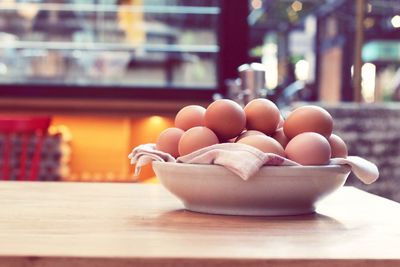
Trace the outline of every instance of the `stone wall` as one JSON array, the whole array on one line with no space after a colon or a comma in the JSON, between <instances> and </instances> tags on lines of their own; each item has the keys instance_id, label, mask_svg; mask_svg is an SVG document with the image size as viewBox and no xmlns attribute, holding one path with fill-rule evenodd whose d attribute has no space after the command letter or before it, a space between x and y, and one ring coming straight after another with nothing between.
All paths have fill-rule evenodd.
<instances>
[{"instance_id":1,"label":"stone wall","mask_svg":"<svg viewBox=\"0 0 400 267\"><path fill-rule=\"evenodd\" d=\"M347 181L347 185L352 185L375 194L400 202L400 104L393 103L389 104L358 104L347 103L336 106L322 106L329 111L334 118L334 132L343 138L349 149L349 155L353 155L360 156L373 162L378 166L380 173L380 177L374 184L368 185L362 184L358 179L351 175Z\"/></svg>"}]
</instances>

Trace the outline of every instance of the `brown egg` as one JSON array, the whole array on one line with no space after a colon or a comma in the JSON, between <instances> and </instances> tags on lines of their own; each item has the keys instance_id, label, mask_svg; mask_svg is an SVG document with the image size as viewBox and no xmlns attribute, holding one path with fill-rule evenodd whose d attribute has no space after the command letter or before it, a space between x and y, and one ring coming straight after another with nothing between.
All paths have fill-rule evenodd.
<instances>
[{"instance_id":1,"label":"brown egg","mask_svg":"<svg viewBox=\"0 0 400 267\"><path fill-rule=\"evenodd\" d=\"M323 165L328 164L331 154L331 149L329 143L325 137L319 134L312 132L306 132L295 136L294 138L290 140L286 147L285 152L287 158L296 162L303 165Z\"/></svg>"},{"instance_id":2,"label":"brown egg","mask_svg":"<svg viewBox=\"0 0 400 267\"><path fill-rule=\"evenodd\" d=\"M205 125L210 129L217 135L221 142L228 140L237 136L242 132L245 127L246 121L245 113L240 105L235 102L231 100L225 99L217 100L210 104L206 110L205 117Z\"/></svg>"},{"instance_id":3,"label":"brown egg","mask_svg":"<svg viewBox=\"0 0 400 267\"><path fill-rule=\"evenodd\" d=\"M280 128L276 130L276 131L272 136L272 138L279 142L283 148L285 148L289 141L289 140L284 133L283 128Z\"/></svg>"},{"instance_id":4,"label":"brown egg","mask_svg":"<svg viewBox=\"0 0 400 267\"><path fill-rule=\"evenodd\" d=\"M273 134L277 128L280 120L280 114L279 110L275 104L271 101L266 99L258 98L260 99L255 99L251 101L246 105L244 109L246 116L246 128L249 130L257 130L269 135Z\"/></svg>"},{"instance_id":5,"label":"brown egg","mask_svg":"<svg viewBox=\"0 0 400 267\"><path fill-rule=\"evenodd\" d=\"M283 119L282 115L280 115L280 119L278 124L277 129L282 128L284 123L284 117Z\"/></svg>"},{"instance_id":6,"label":"brown egg","mask_svg":"<svg viewBox=\"0 0 400 267\"><path fill-rule=\"evenodd\" d=\"M331 157L334 158L346 158L348 155L348 150L346 145L344 141L338 136L334 134L332 134L328 139L328 141L331 147Z\"/></svg>"},{"instance_id":7,"label":"brown egg","mask_svg":"<svg viewBox=\"0 0 400 267\"><path fill-rule=\"evenodd\" d=\"M259 131L255 130L248 130L243 132L236 138L235 142L237 142L241 139L247 136L254 135L265 135L265 134Z\"/></svg>"},{"instance_id":8,"label":"brown egg","mask_svg":"<svg viewBox=\"0 0 400 267\"><path fill-rule=\"evenodd\" d=\"M236 143L239 143L246 144L254 147L264 152L265 153L273 153L281 156L284 157L285 155L283 147L274 139L266 135L259 135L255 134L257 135L250 135L241 139Z\"/></svg>"},{"instance_id":9,"label":"brown egg","mask_svg":"<svg viewBox=\"0 0 400 267\"><path fill-rule=\"evenodd\" d=\"M198 126L204 126L204 121L205 113L206 109L204 107L197 105L191 105L183 107L180 111L179 111L175 117L175 127L179 128L185 131L193 127Z\"/></svg>"},{"instance_id":10,"label":"brown egg","mask_svg":"<svg viewBox=\"0 0 400 267\"><path fill-rule=\"evenodd\" d=\"M183 156L199 149L219 143L218 139L216 135L213 131L206 127L201 126L197 126L190 129L185 132L182 136L179 142L178 148L180 156Z\"/></svg>"},{"instance_id":11,"label":"brown egg","mask_svg":"<svg viewBox=\"0 0 400 267\"><path fill-rule=\"evenodd\" d=\"M308 132L313 132L318 133L322 135L327 138L332 134L333 120L330 114L325 110L317 106L303 106L296 109L288 116L284 123L283 129L286 136L290 139L301 133Z\"/></svg>"},{"instance_id":12,"label":"brown egg","mask_svg":"<svg viewBox=\"0 0 400 267\"><path fill-rule=\"evenodd\" d=\"M184 132L182 129L176 128L169 128L161 132L157 139L156 144L156 149L164 152L168 153L175 158L179 156L178 147L179 141Z\"/></svg>"}]
</instances>

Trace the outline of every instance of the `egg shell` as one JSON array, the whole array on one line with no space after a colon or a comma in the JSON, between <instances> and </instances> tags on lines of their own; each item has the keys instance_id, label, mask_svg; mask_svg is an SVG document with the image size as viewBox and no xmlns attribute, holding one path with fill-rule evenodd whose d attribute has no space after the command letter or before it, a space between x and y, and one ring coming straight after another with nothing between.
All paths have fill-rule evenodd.
<instances>
[{"instance_id":1,"label":"egg shell","mask_svg":"<svg viewBox=\"0 0 400 267\"><path fill-rule=\"evenodd\" d=\"M289 141L289 140L284 133L283 128L278 128L272 136L272 138L279 142L284 149L287 145Z\"/></svg>"},{"instance_id":2,"label":"egg shell","mask_svg":"<svg viewBox=\"0 0 400 267\"><path fill-rule=\"evenodd\" d=\"M201 126L197 126L190 129L183 133L182 137L181 137L178 145L179 155L182 156L186 155L199 149L219 143L218 137L216 135L213 131L206 127Z\"/></svg>"},{"instance_id":3,"label":"egg shell","mask_svg":"<svg viewBox=\"0 0 400 267\"><path fill-rule=\"evenodd\" d=\"M283 147L274 139L266 135L259 135L255 134L257 135L250 135L245 137L241 139L236 143L239 143L246 144L254 147L264 152L265 153L273 153L281 156L284 157L285 155Z\"/></svg>"},{"instance_id":4,"label":"egg shell","mask_svg":"<svg viewBox=\"0 0 400 267\"><path fill-rule=\"evenodd\" d=\"M310 105L306 106L303 106L296 109L292 112L288 116L285 121L283 127L285 135L290 139L291 139L297 135L306 132L313 132L318 133L322 135L327 139L332 134L333 122L332 116L328 112L322 108L317 106Z\"/></svg>"},{"instance_id":5,"label":"egg shell","mask_svg":"<svg viewBox=\"0 0 400 267\"><path fill-rule=\"evenodd\" d=\"M277 129L282 128L284 124L284 117L283 119L282 115L280 115L280 119L278 124Z\"/></svg>"},{"instance_id":6,"label":"egg shell","mask_svg":"<svg viewBox=\"0 0 400 267\"><path fill-rule=\"evenodd\" d=\"M182 129L176 128L172 127L174 128L168 128L161 132L157 139L156 144L156 149L161 151L164 152L168 153L176 159L179 155L178 146L180 139L184 132Z\"/></svg>"},{"instance_id":7,"label":"egg shell","mask_svg":"<svg viewBox=\"0 0 400 267\"><path fill-rule=\"evenodd\" d=\"M244 129L246 124L246 119L244 111L240 105L235 102L231 100L225 99L219 99L210 104L207 108L205 114L205 125L210 129L215 132L221 142L225 141L238 136Z\"/></svg>"},{"instance_id":8,"label":"egg shell","mask_svg":"<svg viewBox=\"0 0 400 267\"><path fill-rule=\"evenodd\" d=\"M249 130L257 130L262 132L265 134L270 135L274 133L279 123L280 119L280 113L278 107L271 101L267 99L259 98L251 101L244 107L244 109L246 116L246 128Z\"/></svg>"},{"instance_id":9,"label":"egg shell","mask_svg":"<svg viewBox=\"0 0 400 267\"><path fill-rule=\"evenodd\" d=\"M287 158L296 162L302 165L323 165L328 164L331 156L331 149L328 140L323 136L319 134L312 132L305 132L307 133L302 133L296 136L290 140L285 149L285 153Z\"/></svg>"},{"instance_id":10,"label":"egg shell","mask_svg":"<svg viewBox=\"0 0 400 267\"><path fill-rule=\"evenodd\" d=\"M328 141L331 147L331 157L334 158L346 158L348 155L348 150L346 145L344 141L338 136L334 134L332 134L328 139Z\"/></svg>"},{"instance_id":11,"label":"egg shell","mask_svg":"<svg viewBox=\"0 0 400 267\"><path fill-rule=\"evenodd\" d=\"M247 131L243 131L236 139L235 142L237 142L241 139L247 136L254 135L265 135L265 134L259 131L255 130L245 130Z\"/></svg>"},{"instance_id":12,"label":"egg shell","mask_svg":"<svg viewBox=\"0 0 400 267\"><path fill-rule=\"evenodd\" d=\"M175 118L175 127L179 128L185 131L191 128L198 126L204 126L205 124L204 119L206 110L204 107L197 105L191 105L183 107L176 115Z\"/></svg>"}]
</instances>

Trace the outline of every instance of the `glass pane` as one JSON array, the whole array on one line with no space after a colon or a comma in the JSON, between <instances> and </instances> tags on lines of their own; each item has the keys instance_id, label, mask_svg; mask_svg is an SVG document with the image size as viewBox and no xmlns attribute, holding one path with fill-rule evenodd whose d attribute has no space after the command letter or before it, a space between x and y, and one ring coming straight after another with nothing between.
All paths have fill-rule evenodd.
<instances>
[{"instance_id":1,"label":"glass pane","mask_svg":"<svg viewBox=\"0 0 400 267\"><path fill-rule=\"evenodd\" d=\"M219 50L217 35L219 13L219 1L142 0L95 0L89 1L77 0L39 1L3 0L0 3L0 83L81 85L96 86L103 85L112 86L135 87L158 86L165 87L216 88L217 58Z\"/></svg>"}]
</instances>

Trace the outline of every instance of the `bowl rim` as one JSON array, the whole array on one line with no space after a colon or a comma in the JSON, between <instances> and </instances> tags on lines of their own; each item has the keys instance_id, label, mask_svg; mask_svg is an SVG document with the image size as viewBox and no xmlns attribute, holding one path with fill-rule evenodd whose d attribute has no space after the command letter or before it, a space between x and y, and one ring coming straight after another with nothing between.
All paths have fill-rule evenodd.
<instances>
[{"instance_id":1,"label":"bowl rim","mask_svg":"<svg viewBox=\"0 0 400 267\"><path fill-rule=\"evenodd\" d=\"M276 172L277 171L289 171L287 170L294 171L329 171L333 172L346 173L351 171L351 166L344 164L345 165L332 164L330 165L311 165L303 166L305 165L293 166L262 166L259 171L272 171ZM169 162L154 161L151 163L162 167L163 166L182 168L195 168L199 169L202 168L205 170L209 171L213 169L217 170L220 169L226 169L224 166L215 164L196 164Z\"/></svg>"}]
</instances>

